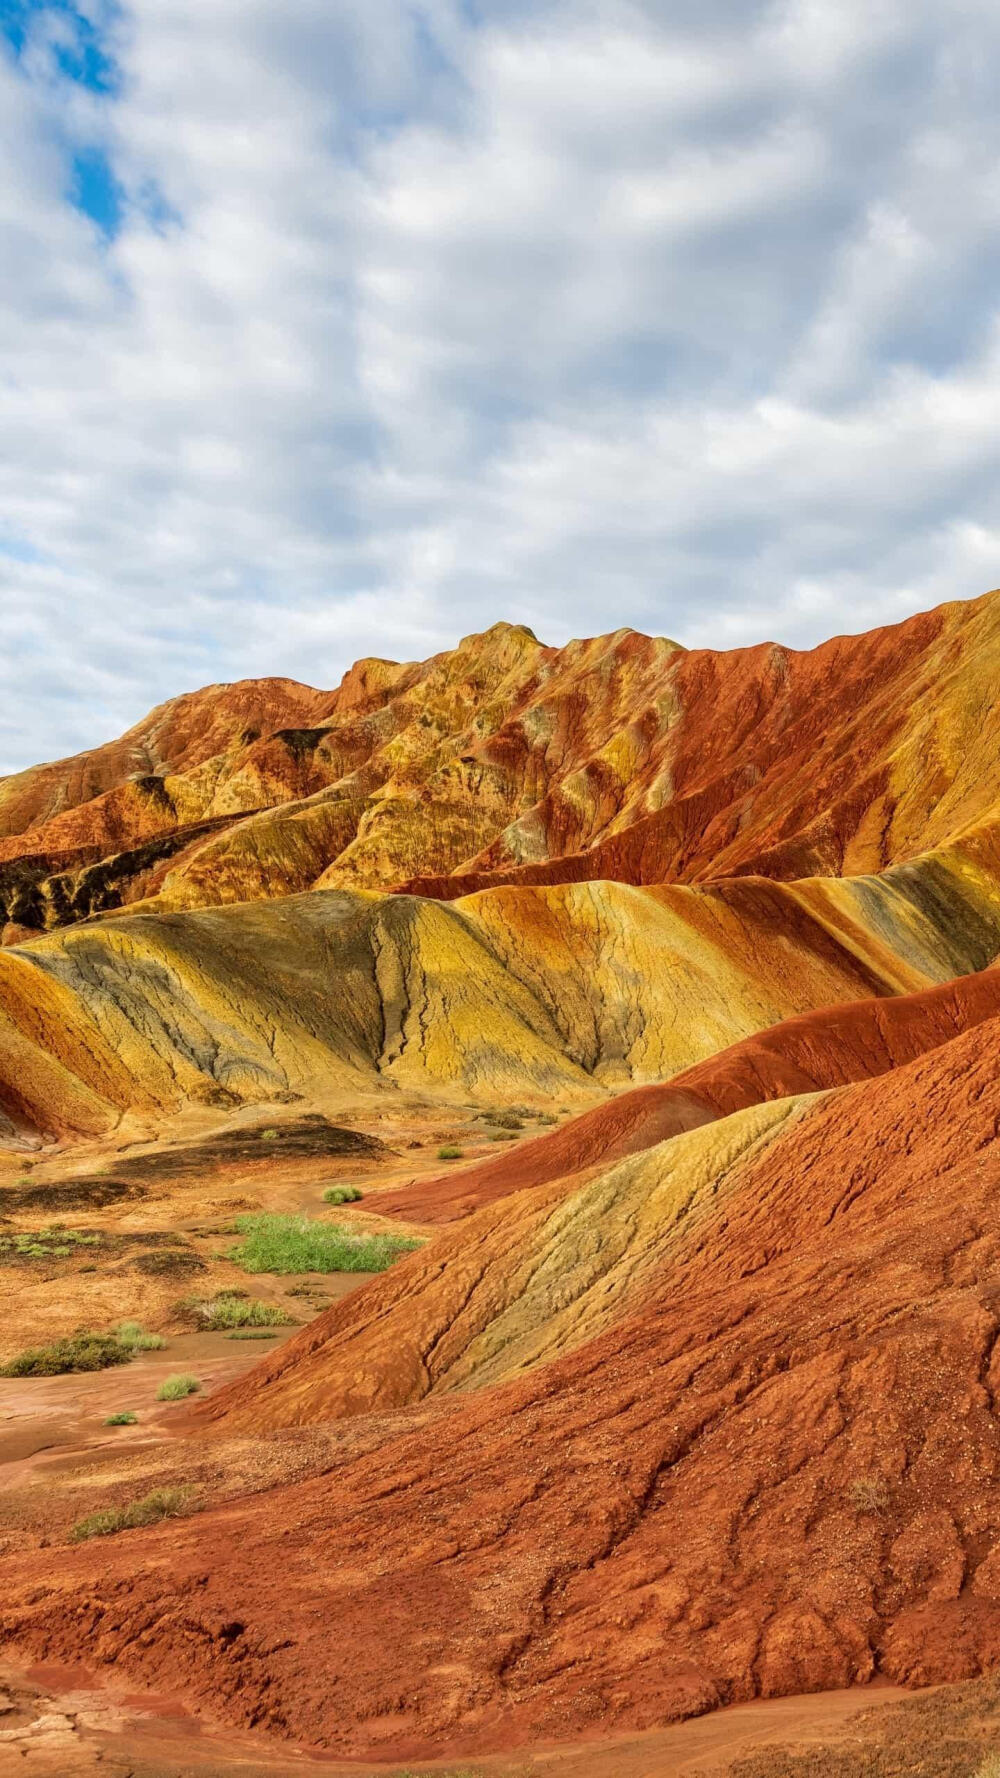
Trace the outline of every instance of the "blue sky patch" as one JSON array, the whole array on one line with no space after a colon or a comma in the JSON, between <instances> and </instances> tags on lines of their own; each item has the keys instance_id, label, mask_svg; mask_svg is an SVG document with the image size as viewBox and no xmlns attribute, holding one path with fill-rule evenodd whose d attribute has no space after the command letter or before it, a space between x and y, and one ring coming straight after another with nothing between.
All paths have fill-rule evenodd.
<instances>
[{"instance_id":1,"label":"blue sky patch","mask_svg":"<svg viewBox=\"0 0 1000 1778\"><path fill-rule=\"evenodd\" d=\"M121 189L113 174L108 158L102 149L91 148L79 151L73 156L72 167L73 180L69 196L75 206L91 218L104 235L110 238L117 232L121 218Z\"/></svg>"},{"instance_id":2,"label":"blue sky patch","mask_svg":"<svg viewBox=\"0 0 1000 1778\"><path fill-rule=\"evenodd\" d=\"M55 46L54 59L59 72L65 77L96 93L112 93L117 86L117 74L114 62L102 42L99 30L68 0L0 0L0 29L18 56L23 53L34 23L45 14L68 21L72 24L73 41Z\"/></svg>"}]
</instances>

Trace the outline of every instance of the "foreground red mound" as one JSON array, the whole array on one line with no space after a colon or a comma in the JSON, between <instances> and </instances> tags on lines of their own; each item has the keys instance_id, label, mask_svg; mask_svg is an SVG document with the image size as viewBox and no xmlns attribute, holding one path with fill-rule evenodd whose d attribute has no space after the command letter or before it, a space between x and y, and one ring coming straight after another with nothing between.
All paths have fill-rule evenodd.
<instances>
[{"instance_id":1,"label":"foreground red mound","mask_svg":"<svg viewBox=\"0 0 1000 1778\"><path fill-rule=\"evenodd\" d=\"M711 1120L761 1102L852 1083L886 1073L1000 1013L1000 968L993 968L916 994L860 1001L793 1017L731 1046L666 1082L625 1092L545 1136L476 1165L444 1173L377 1198L378 1212L425 1224L443 1224L519 1190L616 1161Z\"/></svg>"},{"instance_id":2,"label":"foreground red mound","mask_svg":"<svg viewBox=\"0 0 1000 1778\"><path fill-rule=\"evenodd\" d=\"M878 1670L912 1684L971 1676L1000 1661L1000 1228L996 1212L1000 1173L1000 1021L993 1020L887 1075L798 1105L770 1142L750 1144L723 1184L676 1208L665 1260L633 1312L597 1338L512 1383L364 1424L365 1455L347 1426L342 1463L324 1476L102 1545L49 1551L44 1580L31 1560L10 1563L1 1625L6 1646L52 1660L107 1664L160 1690L178 1691L234 1723L256 1723L320 1746L399 1759L664 1721L737 1699L847 1685Z\"/></svg>"}]
</instances>

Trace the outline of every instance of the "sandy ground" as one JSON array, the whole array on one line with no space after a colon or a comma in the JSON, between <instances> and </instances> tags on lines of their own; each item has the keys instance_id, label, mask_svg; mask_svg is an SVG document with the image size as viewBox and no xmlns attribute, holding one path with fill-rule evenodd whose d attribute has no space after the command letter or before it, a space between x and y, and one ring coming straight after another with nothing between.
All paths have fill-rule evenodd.
<instances>
[{"instance_id":1,"label":"sandy ground","mask_svg":"<svg viewBox=\"0 0 1000 1778\"><path fill-rule=\"evenodd\" d=\"M154 1332L180 1331L175 1304L188 1293L206 1297L221 1288L247 1286L247 1276L227 1259L236 1216L258 1210L302 1213L363 1228L390 1228L392 1233L429 1232L394 1215L390 1223L378 1217L378 1198L442 1172L439 1147L460 1148L456 1169L502 1152L486 1108L469 1103L443 1107L410 1095L386 1093L306 1104L256 1105L226 1116L194 1108L172 1120L169 1143L121 1134L111 1141L33 1149L0 1148L0 1241L52 1229L54 1224L99 1241L80 1244L69 1256L43 1258L0 1253L0 1287L5 1311L0 1322L0 1364L22 1349L69 1333L82 1325L100 1328L130 1317ZM383 1144L380 1154L359 1158L325 1152L323 1141L287 1143L282 1139L316 1115ZM304 1319L303 1299L288 1296L305 1282L315 1286L314 1313L334 1294L328 1278L253 1279L253 1293ZM504 1151L568 1115L527 1106L522 1128L504 1139ZM360 1204L333 1209L322 1202L324 1189L349 1182L363 1190ZM217 1148L225 1137L248 1139L235 1159ZM94 1191L119 1196L99 1205L92 1202ZM173 1263L157 1272L169 1252Z\"/></svg>"}]
</instances>

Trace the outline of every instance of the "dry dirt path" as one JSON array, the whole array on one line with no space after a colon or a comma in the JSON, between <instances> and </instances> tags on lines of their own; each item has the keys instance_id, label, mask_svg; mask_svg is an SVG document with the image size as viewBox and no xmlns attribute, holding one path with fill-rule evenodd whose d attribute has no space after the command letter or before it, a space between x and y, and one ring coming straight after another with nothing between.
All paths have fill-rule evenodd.
<instances>
[{"instance_id":1,"label":"dry dirt path","mask_svg":"<svg viewBox=\"0 0 1000 1778\"><path fill-rule=\"evenodd\" d=\"M517 1754L389 1766L316 1758L307 1749L278 1751L259 1736L216 1733L190 1716L176 1699L132 1692L111 1682L98 1683L87 1670L38 1667L22 1672L0 1666L0 1695L9 1706L0 1716L0 1775L19 1774L28 1778L202 1778L405 1778L550 1778L723 1778L734 1760L772 1745L807 1748L835 1743L859 1712L914 1697L898 1688L881 1685L742 1705L641 1735L522 1751Z\"/></svg>"}]
</instances>

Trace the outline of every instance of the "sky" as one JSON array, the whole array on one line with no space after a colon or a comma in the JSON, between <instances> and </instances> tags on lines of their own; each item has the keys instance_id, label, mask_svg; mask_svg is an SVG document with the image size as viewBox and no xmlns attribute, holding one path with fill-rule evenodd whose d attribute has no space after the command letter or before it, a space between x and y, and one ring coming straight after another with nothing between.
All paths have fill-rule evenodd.
<instances>
[{"instance_id":1,"label":"sky","mask_svg":"<svg viewBox=\"0 0 1000 1778\"><path fill-rule=\"evenodd\" d=\"M74 751L119 733L158 701L208 682L279 673L329 687L358 655L420 658L504 617L554 642L629 626L720 649L770 638L801 648L1000 583L1000 8L991 0L289 0L0 0L0 773Z\"/></svg>"}]
</instances>

